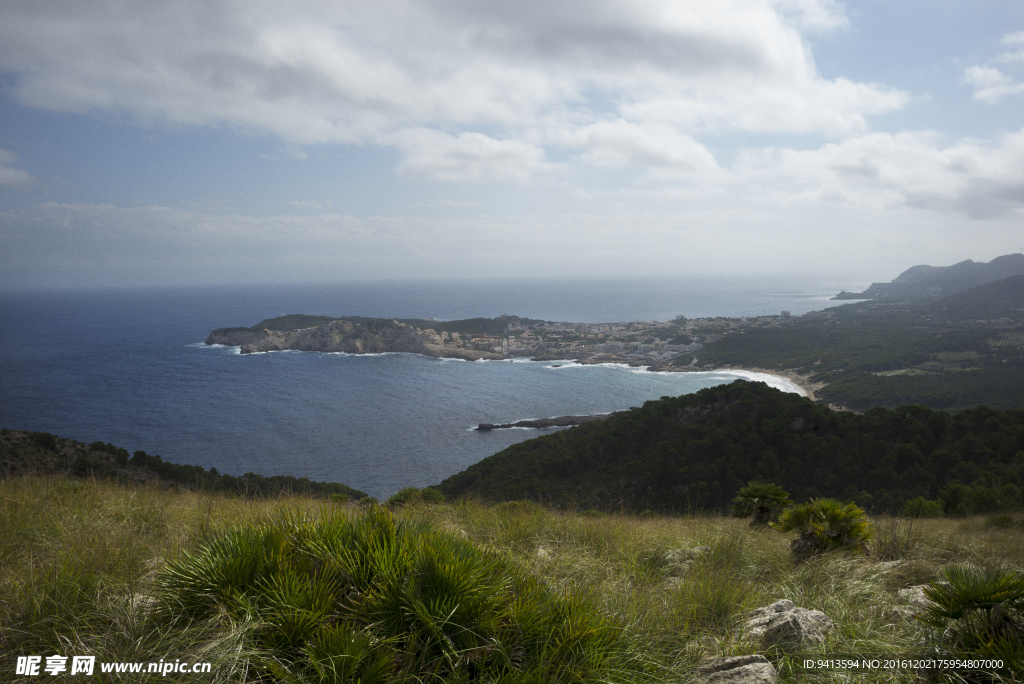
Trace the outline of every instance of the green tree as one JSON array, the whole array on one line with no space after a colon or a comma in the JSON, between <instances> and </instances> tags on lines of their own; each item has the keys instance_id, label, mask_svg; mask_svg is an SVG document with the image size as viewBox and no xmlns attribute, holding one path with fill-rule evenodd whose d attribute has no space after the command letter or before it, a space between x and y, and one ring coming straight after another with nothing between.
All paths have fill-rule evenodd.
<instances>
[{"instance_id":1,"label":"green tree","mask_svg":"<svg viewBox=\"0 0 1024 684\"><path fill-rule=\"evenodd\" d=\"M745 486L739 489L736 496L732 501L732 516L740 518L752 517L751 526L767 525L782 510L794 503L789 498L789 493L776 484L756 481L751 481Z\"/></svg>"}]
</instances>

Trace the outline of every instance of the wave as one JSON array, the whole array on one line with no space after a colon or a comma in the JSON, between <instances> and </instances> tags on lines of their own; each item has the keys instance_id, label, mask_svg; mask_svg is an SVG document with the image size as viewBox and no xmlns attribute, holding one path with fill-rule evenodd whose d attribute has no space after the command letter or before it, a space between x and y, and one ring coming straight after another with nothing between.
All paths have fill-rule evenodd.
<instances>
[{"instance_id":1,"label":"wave","mask_svg":"<svg viewBox=\"0 0 1024 684\"><path fill-rule=\"evenodd\" d=\"M726 369L722 370L707 371L708 374L723 375L757 381L764 382L770 387L789 393L795 393L805 397L807 396L806 391L791 380L785 377L766 373L743 370L736 370Z\"/></svg>"}]
</instances>

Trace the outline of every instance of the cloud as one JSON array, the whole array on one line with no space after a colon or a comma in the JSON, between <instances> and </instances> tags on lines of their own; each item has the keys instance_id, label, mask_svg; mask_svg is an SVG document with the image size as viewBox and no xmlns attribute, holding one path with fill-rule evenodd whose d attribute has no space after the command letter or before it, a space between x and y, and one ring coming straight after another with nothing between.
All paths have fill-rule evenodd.
<instances>
[{"instance_id":1,"label":"cloud","mask_svg":"<svg viewBox=\"0 0 1024 684\"><path fill-rule=\"evenodd\" d=\"M635 167L678 170L683 173L704 176L710 173L718 174L720 170L712 154L702 145L689 136L669 127L656 125L643 127L620 119L592 124L567 134L563 140L567 144L583 149L580 159L589 164L601 167Z\"/></svg>"},{"instance_id":2,"label":"cloud","mask_svg":"<svg viewBox=\"0 0 1024 684\"><path fill-rule=\"evenodd\" d=\"M1004 74L999 70L993 67L974 66L965 70L964 81L975 87L974 99L990 104L995 104L1007 96L1024 94L1024 83L1018 82Z\"/></svg>"},{"instance_id":3,"label":"cloud","mask_svg":"<svg viewBox=\"0 0 1024 684\"><path fill-rule=\"evenodd\" d=\"M895 134L875 133L805 151L785 149L749 151L740 165L745 174L773 177L780 173L796 185L790 199L873 207L906 206L944 212L957 212L976 218L1024 217L1024 134L1023 130L1002 136L996 145L968 139L946 147L941 146L938 135L933 133L907 132Z\"/></svg>"},{"instance_id":4,"label":"cloud","mask_svg":"<svg viewBox=\"0 0 1024 684\"><path fill-rule=\"evenodd\" d=\"M32 174L21 169L15 168L18 158L16 154L8 150L0 148L0 187L5 186L11 187L26 186L33 184L36 180Z\"/></svg>"},{"instance_id":5,"label":"cloud","mask_svg":"<svg viewBox=\"0 0 1024 684\"><path fill-rule=\"evenodd\" d=\"M519 140L498 140L479 133L461 133L456 136L429 129L403 130L396 138L396 146L406 154L405 158L398 166L399 172L435 180L462 181L489 178L513 178L524 182L536 171L555 168L545 161L544 149Z\"/></svg>"},{"instance_id":6,"label":"cloud","mask_svg":"<svg viewBox=\"0 0 1024 684\"><path fill-rule=\"evenodd\" d=\"M973 66L966 69L964 73L963 82L974 87L973 99L992 105L996 104L1006 97L1017 95L1024 95L1024 84L1011 76L1004 74L1001 70L991 66ZM1005 52L994 59L998 62L1012 65L1024 63L1024 31L1005 35L1001 41L1004 45L1022 45L1017 51Z\"/></svg>"},{"instance_id":7,"label":"cloud","mask_svg":"<svg viewBox=\"0 0 1024 684\"><path fill-rule=\"evenodd\" d=\"M117 286L452 277L517 278L556 274L569 277L659 275L686 273L761 273L798 268L820 272L877 272L881 264L895 273L915 262L950 263L966 257L985 260L1006 252L1005 243L1019 237L1019 220L977 222L967 217L947 217L941 222L929 220L928 214L901 209L879 213L860 205L840 211L810 204L781 211L739 207L727 196L717 208L660 213L625 211L601 215L582 214L499 216L476 215L462 220L403 216L362 218L337 214L254 216L186 211L157 206L126 208L108 205L47 204L0 211L0 289L19 287Z\"/></svg>"},{"instance_id":8,"label":"cloud","mask_svg":"<svg viewBox=\"0 0 1024 684\"><path fill-rule=\"evenodd\" d=\"M66 112L114 112L146 125L228 126L242 132L276 136L288 147L323 143L395 146L407 155L397 168L404 173L451 181L501 177L518 180L552 169L543 161L551 149L578 140L578 163L605 166L653 164L650 168L707 168L712 162L693 137L702 132L796 133L841 136L865 132L869 117L904 107L907 94L876 84L820 76L803 33L841 30L848 24L841 5L831 0L725 0L713 3L680 3L670 0L527 0L513 4L449 0L383 0L369 4L312 0L283 4L269 0L183 0L174 3L138 4L106 0L45 2L5 3L0 8L0 69L11 76L15 97L27 106ZM669 147L660 155L644 137L664 135Z\"/></svg>"}]
</instances>

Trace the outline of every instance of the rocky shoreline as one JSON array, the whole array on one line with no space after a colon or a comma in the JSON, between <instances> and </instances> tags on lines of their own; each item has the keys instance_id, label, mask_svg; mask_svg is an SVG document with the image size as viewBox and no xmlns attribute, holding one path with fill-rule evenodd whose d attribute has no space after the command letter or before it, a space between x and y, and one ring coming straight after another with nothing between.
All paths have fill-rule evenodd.
<instances>
[{"instance_id":1,"label":"rocky shoreline","mask_svg":"<svg viewBox=\"0 0 1024 684\"><path fill-rule=\"evenodd\" d=\"M335 353L366 354L397 352L413 353L434 358L455 358L473 361L483 359L504 359L504 354L481 350L452 347L431 343L421 331L396 321L376 319L361 322L339 319L319 326L292 330L254 330L250 328L225 328L213 330L205 341L207 345L239 346L241 354L247 354L289 350Z\"/></svg>"},{"instance_id":2,"label":"rocky shoreline","mask_svg":"<svg viewBox=\"0 0 1024 684\"><path fill-rule=\"evenodd\" d=\"M531 420L523 420L515 423L499 424L481 423L474 429L478 431L489 431L497 429L522 428L542 428L574 426L586 422L603 420L616 413L603 414L579 416L565 416L550 418Z\"/></svg>"},{"instance_id":3,"label":"rocky shoreline","mask_svg":"<svg viewBox=\"0 0 1024 684\"><path fill-rule=\"evenodd\" d=\"M424 330L393 319L336 319L320 325L286 330L254 327L250 328L224 328L213 330L204 342L209 345L239 346L241 354L289 350L335 353L372 354L395 352L412 353L432 358L452 358L470 361L485 360L500 360L527 357L539 362L560 361L580 365L611 364L642 368L652 372L705 372L709 370L695 365L673 366L661 360L610 358L600 355L582 355L578 352L548 351L537 354L509 354L497 351L439 343L443 339L432 330ZM811 382L810 377L786 370L731 366L714 370L758 373L786 379L812 400L816 400L816 394L825 384ZM574 425L605 416L564 416L555 418L486 427L484 423L476 429L486 430L519 427L545 428ZM263 322L271 324L279 320Z\"/></svg>"}]
</instances>

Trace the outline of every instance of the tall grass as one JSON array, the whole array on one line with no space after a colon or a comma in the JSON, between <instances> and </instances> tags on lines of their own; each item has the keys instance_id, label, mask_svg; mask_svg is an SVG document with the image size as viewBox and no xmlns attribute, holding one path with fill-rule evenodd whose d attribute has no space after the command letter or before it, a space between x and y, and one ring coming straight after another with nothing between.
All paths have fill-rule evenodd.
<instances>
[{"instance_id":1,"label":"tall grass","mask_svg":"<svg viewBox=\"0 0 1024 684\"><path fill-rule=\"evenodd\" d=\"M720 517L643 517L562 513L531 504L409 503L391 514L396 525L433 544L407 546L416 577L442 578L451 558L476 558L481 564L470 586L488 586L477 605L495 607L510 585L551 609L532 619L530 611L501 607L466 631L457 610L447 622L438 614L417 626L405 615L426 590L409 585L378 594L355 613L321 611L318 629L302 636L303 615L322 600L308 592L337 596L338 586L304 587L302 579L316 576L315 565L297 565L272 580L266 577L225 603L208 590L203 610L189 612L181 607L200 593L187 581L173 591L166 578L238 530L311 529L361 517L365 510L296 497L257 501L154 488L131 489L101 482L50 478L5 479L0 489L0 681L15 681L13 660L20 655L96 655L99 661L205 660L215 664L204 682L340 681L354 672L411 675L408 643L420 643L420 680L472 666L479 681L550 679L551 666L563 667L563 681L588 671L602 681L631 681L651 673L659 680L683 680L705 658L758 652L759 646L739 636L747 612L782 598L829 615L836 625L824 644L803 654L768 653L786 682L850 681L850 673L803 670L803 658L838 654L921 655L936 641L930 627L899 614L898 589L938 579L949 566L1018 572L1024 565L1020 526L992 525L983 518L962 519L876 520L872 556L861 557L832 553L797 564L789 556L790 535L747 526L744 521ZM915 672L861 671L855 681L917 681ZM502 659L518 667L501 674L490 666ZM580 655L587 668L566 665L566 653ZM518 637L502 631L519 619ZM272 602L279 617L260 616ZM506 578L487 585L480 577Z\"/></svg>"}]
</instances>

